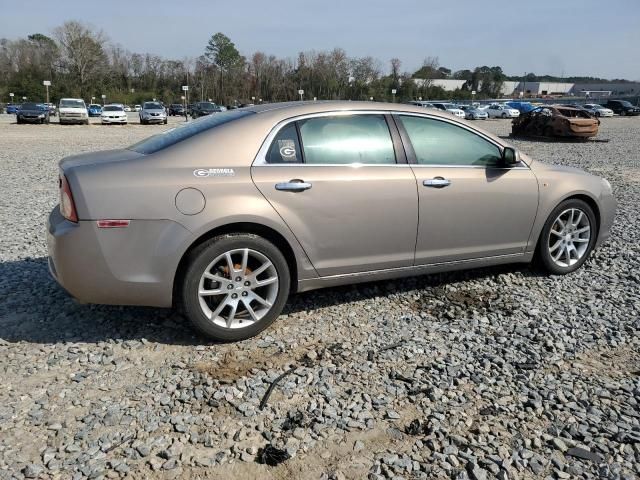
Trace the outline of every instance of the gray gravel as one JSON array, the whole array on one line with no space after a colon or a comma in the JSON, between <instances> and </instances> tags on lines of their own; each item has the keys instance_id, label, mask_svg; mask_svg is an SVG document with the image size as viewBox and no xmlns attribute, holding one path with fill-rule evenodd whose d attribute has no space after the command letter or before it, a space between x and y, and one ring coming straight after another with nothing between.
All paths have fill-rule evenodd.
<instances>
[{"instance_id":1,"label":"gray gravel","mask_svg":"<svg viewBox=\"0 0 640 480\"><path fill-rule=\"evenodd\" d=\"M604 118L600 136L610 142L562 143L518 141L516 146L540 160L581 167L610 179L620 205L611 240L576 273L565 277L542 276L524 267L504 267L331 289L295 296L283 316L260 337L234 345L205 345L182 319L166 310L77 305L49 277L46 266L45 217L57 201L57 160L72 153L125 146L165 126L17 126L2 114L0 124L0 478L319 478L323 479L442 478L468 479L507 478L639 478L640 464L640 118ZM291 457L279 466L259 465L268 445L284 451ZM271 381L294 365L297 369L278 384L263 411L258 406ZM484 121L485 128L506 136L509 121Z\"/></svg>"}]
</instances>

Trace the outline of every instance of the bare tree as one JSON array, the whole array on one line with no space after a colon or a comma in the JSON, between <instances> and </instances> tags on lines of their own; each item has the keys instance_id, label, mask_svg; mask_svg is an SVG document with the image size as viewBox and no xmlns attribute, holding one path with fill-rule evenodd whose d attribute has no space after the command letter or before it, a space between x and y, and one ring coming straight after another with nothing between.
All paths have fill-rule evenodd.
<instances>
[{"instance_id":1,"label":"bare tree","mask_svg":"<svg viewBox=\"0 0 640 480\"><path fill-rule=\"evenodd\" d=\"M81 23L74 21L70 21L55 29L54 33L61 50L63 67L77 82L81 94L87 94L89 84L100 77L106 64L106 56L103 48L106 38L102 32L95 33Z\"/></svg>"}]
</instances>

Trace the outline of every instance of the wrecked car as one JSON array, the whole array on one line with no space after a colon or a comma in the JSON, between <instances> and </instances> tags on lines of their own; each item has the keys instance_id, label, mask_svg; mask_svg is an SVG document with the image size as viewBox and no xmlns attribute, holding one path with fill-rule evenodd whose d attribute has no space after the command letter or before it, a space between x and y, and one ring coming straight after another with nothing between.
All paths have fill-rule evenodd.
<instances>
[{"instance_id":1,"label":"wrecked car","mask_svg":"<svg viewBox=\"0 0 640 480\"><path fill-rule=\"evenodd\" d=\"M512 135L529 136L560 137L567 137L588 138L597 135L600 121L584 110L565 106L549 105L551 106L541 106L521 115L512 121Z\"/></svg>"}]
</instances>

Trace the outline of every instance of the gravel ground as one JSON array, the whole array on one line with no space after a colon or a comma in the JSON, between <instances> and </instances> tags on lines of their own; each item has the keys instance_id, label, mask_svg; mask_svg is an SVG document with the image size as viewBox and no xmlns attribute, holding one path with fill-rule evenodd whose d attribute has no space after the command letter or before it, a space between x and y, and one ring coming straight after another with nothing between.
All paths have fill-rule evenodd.
<instances>
[{"instance_id":1,"label":"gravel ground","mask_svg":"<svg viewBox=\"0 0 640 480\"><path fill-rule=\"evenodd\" d=\"M567 143L516 141L517 146L536 159L581 167L610 179L620 205L611 240L577 272L565 277L542 276L521 265L322 290L294 296L282 317L260 337L233 345L206 345L180 317L166 310L79 305L65 295L47 274L44 229L47 214L57 202L57 161L64 156L77 152L125 146L165 126L17 126L7 114L0 119L0 478L264 478L268 479L495 478L639 478L640 466L640 118L604 118L599 137L610 142ZM258 406L272 380L293 368L274 390L263 411ZM510 122L497 120L482 123L487 129L506 136ZM282 449L289 458L275 467L258 463L277 459L273 449Z\"/></svg>"}]
</instances>

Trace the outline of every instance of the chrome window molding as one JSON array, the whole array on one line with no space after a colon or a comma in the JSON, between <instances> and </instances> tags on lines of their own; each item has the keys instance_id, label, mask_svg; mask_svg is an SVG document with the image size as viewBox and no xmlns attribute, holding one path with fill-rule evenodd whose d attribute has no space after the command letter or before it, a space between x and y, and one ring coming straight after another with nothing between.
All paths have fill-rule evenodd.
<instances>
[{"instance_id":1,"label":"chrome window molding","mask_svg":"<svg viewBox=\"0 0 640 480\"><path fill-rule=\"evenodd\" d=\"M493 139L469 126L460 123L453 119L445 118L427 113L377 110L341 110L337 111L318 112L291 117L278 122L271 130L263 142L251 166L288 167L294 166L301 167L349 167L353 168L372 167L409 167L432 168L474 168L502 170L521 169L530 169L524 161L520 161L520 165L512 167L497 167L470 165L450 165L406 164L402 163L386 164L327 164L283 163L271 164L267 162L266 156L273 141L281 129L292 123L306 119L332 116L377 115L413 116L446 122L475 134L497 147L502 152L505 146L497 142Z\"/></svg>"}]
</instances>

